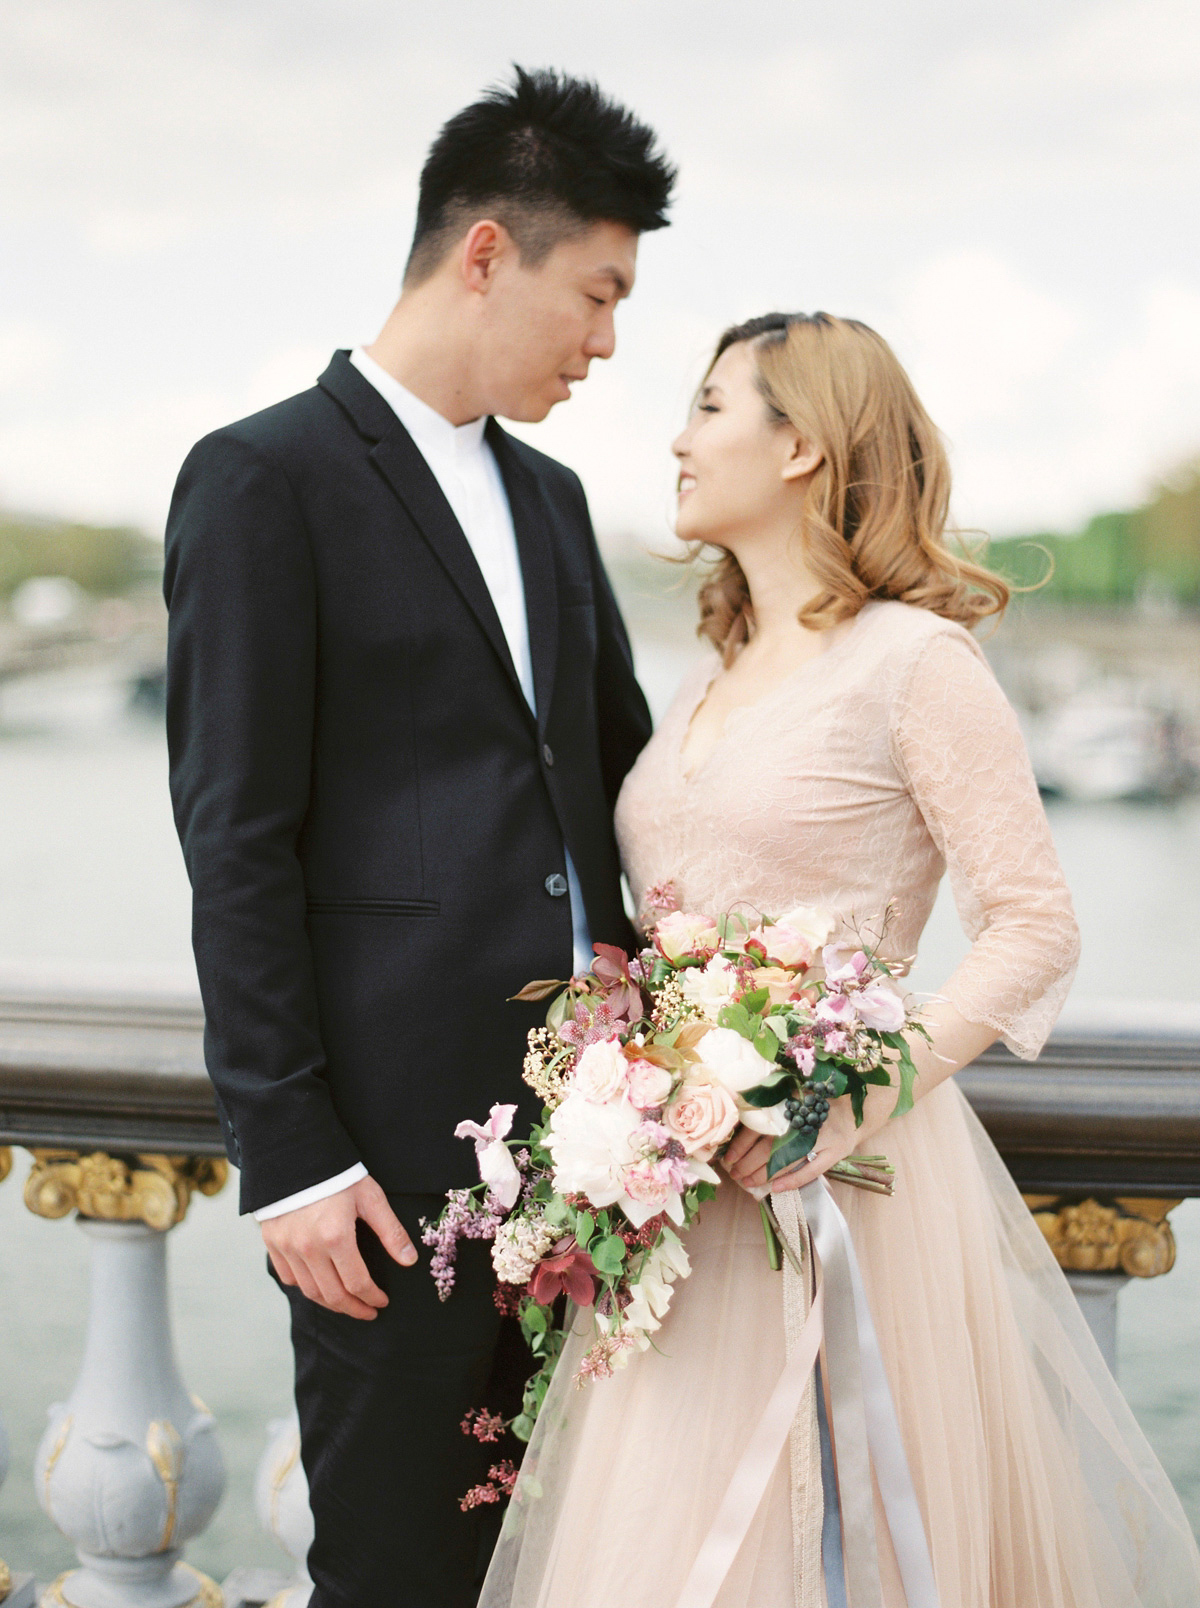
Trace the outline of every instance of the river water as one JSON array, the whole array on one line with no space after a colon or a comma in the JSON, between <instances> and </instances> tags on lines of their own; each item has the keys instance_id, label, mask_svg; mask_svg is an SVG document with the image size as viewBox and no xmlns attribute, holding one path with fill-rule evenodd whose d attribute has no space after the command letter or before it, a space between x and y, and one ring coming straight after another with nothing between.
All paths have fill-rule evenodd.
<instances>
[{"instance_id":1,"label":"river water","mask_svg":"<svg viewBox=\"0 0 1200 1608\"><path fill-rule=\"evenodd\" d=\"M157 722L127 713L121 685L95 672L0 687L0 971L71 967L82 977L127 976L191 983L187 888L167 801L165 746ZM1069 1011L1079 1017L1135 1009L1160 1022L1200 1020L1200 974L1187 958L1200 951L1200 800L1157 806L1051 804L1049 814L1083 929L1084 955ZM268 1420L287 1411L291 1369L284 1302L266 1276L256 1228L237 1219L234 1186L214 1200L198 1199L170 1242L175 1332L184 1378L218 1415L229 1469L228 1493L214 1523L187 1555L219 1580L238 1563L286 1566L253 1517L252 1480ZM88 1265L83 1237L71 1223L36 1220L21 1206L20 1189L28 1158L18 1151L13 1175L0 1190L0 1409L13 1445L12 1471L0 1497L0 1557L45 1579L74 1562L72 1551L37 1507L29 1471L48 1405L68 1393L80 1362ZM1200 1203L1188 1202L1174 1213L1179 1262L1169 1277L1129 1285L1121 1297L1120 1369L1123 1386L1200 1530ZM950 901L942 897L927 931L912 986L935 990L966 947ZM658 713L694 650L680 641L641 637L639 666Z\"/></svg>"}]
</instances>

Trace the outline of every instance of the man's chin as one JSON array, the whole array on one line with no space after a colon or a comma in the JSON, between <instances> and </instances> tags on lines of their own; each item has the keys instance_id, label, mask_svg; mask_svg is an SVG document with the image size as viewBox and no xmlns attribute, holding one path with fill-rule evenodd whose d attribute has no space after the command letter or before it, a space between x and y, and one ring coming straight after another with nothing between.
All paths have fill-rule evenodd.
<instances>
[{"instance_id":1,"label":"man's chin","mask_svg":"<svg viewBox=\"0 0 1200 1608\"><path fill-rule=\"evenodd\" d=\"M523 399L519 402L514 402L511 406L496 410L503 417L513 422L528 423L538 423L544 421L560 399Z\"/></svg>"}]
</instances>

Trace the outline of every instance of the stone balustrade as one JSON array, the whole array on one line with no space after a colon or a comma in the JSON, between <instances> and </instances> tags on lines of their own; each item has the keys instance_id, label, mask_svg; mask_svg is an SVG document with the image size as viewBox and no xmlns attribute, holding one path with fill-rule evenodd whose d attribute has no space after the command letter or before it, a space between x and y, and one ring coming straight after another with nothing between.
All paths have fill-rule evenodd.
<instances>
[{"instance_id":1,"label":"stone balustrade","mask_svg":"<svg viewBox=\"0 0 1200 1608\"><path fill-rule=\"evenodd\" d=\"M67 1400L54 1407L32 1471L42 1508L78 1550L79 1566L43 1589L43 1608L221 1608L304 1608L312 1588L304 1566L312 1530L295 1416L270 1424L254 1492L259 1520L295 1563L291 1577L240 1568L220 1587L186 1563L183 1549L209 1523L225 1484L214 1418L181 1380L172 1342L167 1297L168 1235L200 1197L224 1187L227 1168L202 1052L203 1014L192 998L43 986L0 991L0 1180L10 1171L12 1144L32 1152L24 1202L42 1218L74 1218L90 1244L91 1289L83 1367ZM993 1138L1069 1278L1110 1362L1115 1359L1117 1292L1131 1278L1167 1274L1175 1257L1168 1213L1182 1198L1200 1194L1200 1036L1063 1031L1032 1067L995 1048L959 1076L964 1091ZM33 1583L0 1563L0 1601L8 1608L33 1608ZM8 1449L0 1429L0 1481Z\"/></svg>"}]
</instances>

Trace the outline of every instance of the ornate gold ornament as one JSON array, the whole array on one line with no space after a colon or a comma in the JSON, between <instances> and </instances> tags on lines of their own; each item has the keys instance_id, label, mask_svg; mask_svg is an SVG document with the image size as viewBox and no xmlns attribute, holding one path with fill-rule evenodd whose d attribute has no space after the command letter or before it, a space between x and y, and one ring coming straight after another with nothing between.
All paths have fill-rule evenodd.
<instances>
[{"instance_id":1,"label":"ornate gold ornament","mask_svg":"<svg viewBox=\"0 0 1200 1608\"><path fill-rule=\"evenodd\" d=\"M181 1563L176 1566L195 1578L198 1592L182 1608L224 1608L224 1599L220 1588L216 1583L189 1564ZM63 1572L45 1591L39 1600L39 1608L75 1608L63 1591L65 1584L78 1570Z\"/></svg>"},{"instance_id":2,"label":"ornate gold ornament","mask_svg":"<svg viewBox=\"0 0 1200 1608\"><path fill-rule=\"evenodd\" d=\"M25 1183L24 1200L31 1212L49 1219L63 1218L75 1209L84 1217L119 1222L142 1222L154 1229L166 1231L184 1219L193 1191L212 1197L223 1188L228 1176L228 1164L220 1158L141 1153L128 1157L55 1149L33 1149L34 1164Z\"/></svg>"},{"instance_id":3,"label":"ornate gold ornament","mask_svg":"<svg viewBox=\"0 0 1200 1608\"><path fill-rule=\"evenodd\" d=\"M12 1580L10 1571L6 1563L0 1558L0 1602L4 1601L10 1593L12 1588Z\"/></svg>"},{"instance_id":4,"label":"ornate gold ornament","mask_svg":"<svg viewBox=\"0 0 1200 1608\"><path fill-rule=\"evenodd\" d=\"M4 1180L11 1172L12 1164L12 1151L10 1146L0 1146L0 1181Z\"/></svg>"},{"instance_id":5,"label":"ornate gold ornament","mask_svg":"<svg viewBox=\"0 0 1200 1608\"><path fill-rule=\"evenodd\" d=\"M1118 1197L1102 1201L1090 1197L1082 1200L1052 1195L1025 1195L1025 1200L1061 1267L1068 1271L1121 1273L1143 1279L1168 1273L1175 1262L1175 1242L1167 1216L1180 1202L1176 1199Z\"/></svg>"}]
</instances>

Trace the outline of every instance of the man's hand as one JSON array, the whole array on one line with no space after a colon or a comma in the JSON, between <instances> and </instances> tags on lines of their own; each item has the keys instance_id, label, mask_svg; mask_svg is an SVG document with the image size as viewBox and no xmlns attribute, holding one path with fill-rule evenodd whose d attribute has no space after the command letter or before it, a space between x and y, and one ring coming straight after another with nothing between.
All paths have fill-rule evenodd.
<instances>
[{"instance_id":1,"label":"man's hand","mask_svg":"<svg viewBox=\"0 0 1200 1608\"><path fill-rule=\"evenodd\" d=\"M417 1263L417 1253L406 1231L393 1212L381 1187L368 1177L334 1195L261 1223L263 1239L278 1277L287 1286L297 1286L308 1299L330 1310L369 1321L388 1303L388 1297L373 1281L357 1245L356 1224L360 1217L373 1230L392 1259L406 1267Z\"/></svg>"}]
</instances>

